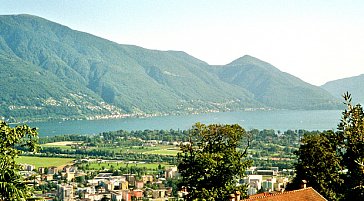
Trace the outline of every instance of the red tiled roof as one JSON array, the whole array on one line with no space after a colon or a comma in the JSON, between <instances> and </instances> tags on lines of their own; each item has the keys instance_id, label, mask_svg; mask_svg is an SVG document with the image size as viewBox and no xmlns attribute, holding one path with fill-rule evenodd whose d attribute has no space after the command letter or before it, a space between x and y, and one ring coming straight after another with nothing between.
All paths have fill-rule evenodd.
<instances>
[{"instance_id":1,"label":"red tiled roof","mask_svg":"<svg viewBox=\"0 0 364 201\"><path fill-rule=\"evenodd\" d=\"M292 191L288 191L281 193L263 193L250 196L248 199L244 199L243 201L327 201L326 199L311 187L306 188Z\"/></svg>"}]
</instances>

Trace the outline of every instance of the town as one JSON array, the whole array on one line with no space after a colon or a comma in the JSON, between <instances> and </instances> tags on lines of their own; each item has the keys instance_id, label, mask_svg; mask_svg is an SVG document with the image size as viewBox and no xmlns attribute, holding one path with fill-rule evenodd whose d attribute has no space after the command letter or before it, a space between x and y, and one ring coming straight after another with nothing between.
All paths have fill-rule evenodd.
<instances>
[{"instance_id":1,"label":"town","mask_svg":"<svg viewBox=\"0 0 364 201\"><path fill-rule=\"evenodd\" d=\"M182 200L187 193L184 189L176 185L181 178L177 168L176 156L180 151L180 146L189 144L187 131L165 130L121 131L104 132L97 135L69 135L49 137L41 137L40 141L42 148L40 152L35 154L24 152L21 160L24 178L28 184L34 186L34 197L46 200L85 200L89 201L110 200L114 201L129 200ZM252 195L263 192L282 192L293 175L292 163L293 157L292 151L297 149L298 143L291 144L307 131L287 131L279 134L272 130L253 130L247 132L255 135L249 149L248 158L256 163L264 166L250 167L246 170L246 177L236 183L240 185L248 185L247 195ZM62 159L66 161L57 165L48 162L56 161L60 163ZM31 165L38 161L39 166ZM284 145L286 149L280 148Z\"/></svg>"},{"instance_id":2,"label":"town","mask_svg":"<svg viewBox=\"0 0 364 201\"><path fill-rule=\"evenodd\" d=\"M96 172L90 171L84 171L77 168L78 164L87 163L121 163L124 161L107 161L92 159L79 159L74 161L74 165L67 165L63 167L40 167L36 169L34 165L22 164L23 169L22 173L26 182L30 185L34 185L35 189L39 189L35 195L36 198L42 199L48 201L95 201L108 200L115 201L146 200L183 200L185 194L188 193L180 189L173 189L169 183L174 180L178 180L179 176L178 171L176 166L170 166L166 167L158 174L147 174L140 176L136 174L118 174L107 171ZM288 170L281 170L277 167L272 167L269 169L264 169L257 167L252 167L246 171L247 175L240 183L249 185L248 191L248 195L253 195L259 192L283 192L291 174L293 173ZM132 165L138 162L127 162Z\"/></svg>"}]
</instances>

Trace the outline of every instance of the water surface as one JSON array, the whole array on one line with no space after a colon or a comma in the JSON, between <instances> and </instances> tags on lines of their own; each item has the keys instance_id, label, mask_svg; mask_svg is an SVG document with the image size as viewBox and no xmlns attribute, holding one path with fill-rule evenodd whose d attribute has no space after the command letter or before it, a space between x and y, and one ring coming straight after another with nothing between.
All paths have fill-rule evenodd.
<instances>
[{"instance_id":1,"label":"water surface","mask_svg":"<svg viewBox=\"0 0 364 201\"><path fill-rule=\"evenodd\" d=\"M187 129L197 122L208 124L216 123L221 124L238 124L248 130L255 128L258 129L271 129L283 131L290 129L321 130L336 129L341 116L341 110L313 110L309 111L283 110L275 111L254 111L232 112L224 112L204 114L197 114L173 116L167 116L144 118L131 118L119 119L97 120L80 120L43 122L29 123L30 126L39 128L40 136L51 136L63 134L97 134L104 131L127 130L164 129Z\"/></svg>"}]
</instances>

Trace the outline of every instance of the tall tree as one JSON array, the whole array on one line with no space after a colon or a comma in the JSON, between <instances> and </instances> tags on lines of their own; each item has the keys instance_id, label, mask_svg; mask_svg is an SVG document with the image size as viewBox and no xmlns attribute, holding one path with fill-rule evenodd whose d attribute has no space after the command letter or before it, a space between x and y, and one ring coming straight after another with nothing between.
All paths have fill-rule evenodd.
<instances>
[{"instance_id":1,"label":"tall tree","mask_svg":"<svg viewBox=\"0 0 364 201\"><path fill-rule=\"evenodd\" d=\"M1 137L0 146L0 200L6 201L17 200L24 200L30 197L31 193L30 189L27 185L22 182L22 178L19 173L20 167L15 161L15 160L21 152L17 147L27 148L31 151L36 151L39 147L37 142L38 140L38 134L35 128L31 128L27 125L17 126L14 128L10 127L6 122L0 120L0 139Z\"/></svg>"},{"instance_id":2,"label":"tall tree","mask_svg":"<svg viewBox=\"0 0 364 201\"><path fill-rule=\"evenodd\" d=\"M315 188L320 193L330 200L364 200L364 114L362 106L358 104L354 106L351 102L351 95L347 93L343 95L347 108L343 111L341 120L338 126L338 132L329 131L309 136L306 135L302 140L302 144L296 154L298 157L298 161L296 165L296 176L293 181L293 185L297 184L302 180L307 180L309 185Z\"/></svg>"},{"instance_id":3,"label":"tall tree","mask_svg":"<svg viewBox=\"0 0 364 201\"><path fill-rule=\"evenodd\" d=\"M178 169L182 177L180 185L186 188L188 192L186 200L227 200L229 195L239 190L245 197L246 185L239 185L240 179L244 177L246 168L251 165L251 161L246 159L246 153L249 143L246 146L242 151L237 148L247 135L244 129L238 125L207 125L196 123L190 131L190 139L188 144L181 145L181 151L178 155L179 162Z\"/></svg>"},{"instance_id":4,"label":"tall tree","mask_svg":"<svg viewBox=\"0 0 364 201\"><path fill-rule=\"evenodd\" d=\"M326 131L321 133L313 133L305 134L301 141L301 145L298 151L295 152L298 158L295 165L296 175L290 187L294 189L301 188L302 180L306 180L308 185L312 187L329 200L340 200L343 196L341 189L343 181L342 178L342 167L340 163L341 157L337 153L337 146L336 134L332 131Z\"/></svg>"},{"instance_id":5,"label":"tall tree","mask_svg":"<svg viewBox=\"0 0 364 201\"><path fill-rule=\"evenodd\" d=\"M354 106L351 102L352 99L350 94L348 93L343 95L347 109L344 110L342 119L338 127L338 139L340 140L341 148L341 154L343 158L342 165L348 170L345 179L345 184L347 189L346 194L346 198L349 200L364 200L364 171L363 167L364 157L364 114L362 106L358 104Z\"/></svg>"}]
</instances>

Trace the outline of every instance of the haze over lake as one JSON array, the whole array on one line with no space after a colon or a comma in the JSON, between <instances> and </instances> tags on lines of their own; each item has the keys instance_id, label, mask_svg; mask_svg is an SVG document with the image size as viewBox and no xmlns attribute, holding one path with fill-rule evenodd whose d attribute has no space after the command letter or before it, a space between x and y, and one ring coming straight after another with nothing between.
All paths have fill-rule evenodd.
<instances>
[{"instance_id":1,"label":"haze over lake","mask_svg":"<svg viewBox=\"0 0 364 201\"><path fill-rule=\"evenodd\" d=\"M97 120L84 120L43 122L29 123L30 126L39 128L40 136L51 136L65 134L97 134L101 132L119 130L121 129L130 131L133 130L158 129L189 129L194 123L199 122L207 124L217 123L220 124L239 124L247 130L255 129L271 129L283 131L290 129L321 130L336 129L341 116L341 110L313 110L309 111L281 110L275 111L255 111L233 112L226 112L203 114L172 116L168 116L145 118L131 118L119 119Z\"/></svg>"}]
</instances>

